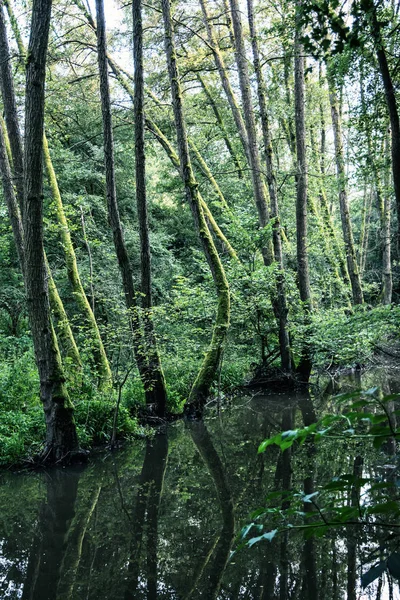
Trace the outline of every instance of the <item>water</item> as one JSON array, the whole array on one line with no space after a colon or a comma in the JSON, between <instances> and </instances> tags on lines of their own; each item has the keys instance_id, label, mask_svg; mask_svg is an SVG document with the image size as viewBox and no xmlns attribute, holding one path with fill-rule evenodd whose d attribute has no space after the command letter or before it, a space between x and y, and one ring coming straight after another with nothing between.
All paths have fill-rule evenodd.
<instances>
[{"instance_id":1,"label":"water","mask_svg":"<svg viewBox=\"0 0 400 600\"><path fill-rule=\"evenodd\" d=\"M210 409L205 422L188 427L182 421L169 426L167 435L157 435L151 442L139 441L118 452L98 454L88 466L17 474L1 473L0 478L0 598L46 600L213 599L294 599L391 598L399 598L398 584L385 576L361 592L360 578L379 558L400 551L400 530L396 528L359 526L331 528L318 538L306 538L303 531L281 532L272 539L240 550L231 557L231 550L237 546L237 534L250 519L250 512L264 505L268 492L285 489L315 491L334 476L353 472L361 459L363 476L377 476L383 481L393 477L393 489L384 492L397 501L396 472L397 459L392 446L379 451L373 449L370 441L350 440L325 441L316 446L306 444L282 455L276 446L269 448L265 454L257 455L257 448L262 440L278 431L302 426L303 420L312 422L315 412L323 411L330 401L326 395L311 396L287 394L268 396L259 394L254 397L239 397L219 412ZM364 389L376 384L387 393L399 390L399 373L381 369L364 375L361 384ZM342 392L361 383L349 376L341 379ZM271 515L271 523L264 519L265 531L274 529L276 516ZM308 518L294 514L290 519L299 524ZM282 497L275 501L276 513L282 508ZM390 523L390 515L384 515L381 522Z\"/></svg>"}]
</instances>

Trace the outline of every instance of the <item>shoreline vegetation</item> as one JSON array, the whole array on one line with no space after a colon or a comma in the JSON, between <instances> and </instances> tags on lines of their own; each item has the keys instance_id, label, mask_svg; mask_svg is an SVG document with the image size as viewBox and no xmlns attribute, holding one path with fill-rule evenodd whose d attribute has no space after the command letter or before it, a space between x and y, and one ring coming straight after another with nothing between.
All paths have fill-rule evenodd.
<instances>
[{"instance_id":1,"label":"shoreline vegetation","mask_svg":"<svg viewBox=\"0 0 400 600\"><path fill-rule=\"evenodd\" d=\"M150 414L144 400L143 390L139 390L141 401L132 397L134 388L128 388L120 401L116 415L117 397L112 398L87 396L75 404L75 417L78 433L83 454L75 457L71 462L85 462L95 455L119 448L138 439L151 438L158 430L162 430L167 424L184 418L184 397L163 418ZM12 410L3 413L0 418L0 470L41 469L46 465L40 462L40 451L43 445L44 425L39 397L31 396L29 403L25 402L18 411ZM278 368L268 367L263 371L257 365L257 371L247 373L245 378L235 381L231 374L227 384L222 377L219 389L214 389L207 402L207 416L228 406L234 406L235 400L242 397L251 397L255 394L272 397L287 393L301 394L308 388L300 380L289 379ZM350 375L359 378L368 371L376 369L395 370L399 368L399 344L386 342L382 346L373 342L373 353L359 363L356 356L352 362L341 365L331 363L313 372L310 382L313 393L317 399L337 394L340 390L340 380Z\"/></svg>"},{"instance_id":2,"label":"shoreline vegetation","mask_svg":"<svg viewBox=\"0 0 400 600\"><path fill-rule=\"evenodd\" d=\"M143 434L143 428L184 416L186 420L200 420L210 399L232 395L243 387L261 385L270 391L305 389L323 374L371 365L378 355L397 362L400 355L400 128L397 59L400 42L400 9L392 0L353 0L342 5L336 0L279 0L265 7L257 0L201 0L191 3L170 0L119 2L112 16L109 1L34 0L28 8L19 0L0 1L0 250L0 467L14 464L26 456L41 465L63 465L85 457L92 446Z\"/></svg>"}]
</instances>

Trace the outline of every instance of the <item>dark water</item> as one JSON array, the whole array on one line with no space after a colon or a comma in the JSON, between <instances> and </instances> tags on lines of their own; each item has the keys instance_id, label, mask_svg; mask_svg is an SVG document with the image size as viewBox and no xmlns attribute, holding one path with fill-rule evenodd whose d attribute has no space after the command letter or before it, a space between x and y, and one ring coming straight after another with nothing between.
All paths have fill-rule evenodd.
<instances>
[{"instance_id":1,"label":"dark water","mask_svg":"<svg viewBox=\"0 0 400 600\"><path fill-rule=\"evenodd\" d=\"M330 398L321 394L258 396L238 398L218 414L210 409L205 422L186 427L182 421L168 427L167 435L156 435L152 441L135 442L117 453L100 455L85 467L19 474L0 474L0 597L36 600L204 599L294 599L305 600L355 598L399 598L398 583L385 576L361 592L360 575L371 567L390 544L390 551L400 551L399 530L380 527L344 527L328 530L321 538L306 538L303 531L279 533L275 538L241 550L230 559L237 535L255 509L264 506L267 494L276 490L315 490L334 476L353 472L361 460L363 474L393 477L397 459L394 446L376 451L369 442L362 445L360 440L325 441L312 448L306 444L282 455L275 446L264 454L256 455L261 440L283 429L292 429L312 420L329 406ZM395 370L381 369L364 375L362 383L353 376L341 379L341 391L360 385L365 389L373 385L381 386L385 394L400 390L399 373ZM393 498L398 499L398 489L394 483Z\"/></svg>"}]
</instances>

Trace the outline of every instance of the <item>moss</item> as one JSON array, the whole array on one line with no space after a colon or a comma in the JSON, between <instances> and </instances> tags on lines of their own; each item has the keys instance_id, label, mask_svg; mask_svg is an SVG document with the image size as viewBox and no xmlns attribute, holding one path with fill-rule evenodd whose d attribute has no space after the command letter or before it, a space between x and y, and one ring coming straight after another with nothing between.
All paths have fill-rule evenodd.
<instances>
[{"instance_id":1,"label":"moss","mask_svg":"<svg viewBox=\"0 0 400 600\"><path fill-rule=\"evenodd\" d=\"M75 253L70 235L68 223L65 214L56 176L50 154L46 136L44 136L43 143L44 158L50 186L56 209L57 218L60 225L60 232L66 259L68 277L71 284L76 302L80 309L86 321L88 330L90 334L94 361L96 370L100 380L100 388L105 389L110 388L112 381L112 375L110 367L105 351L96 320L89 302L88 301L80 279Z\"/></svg>"}]
</instances>

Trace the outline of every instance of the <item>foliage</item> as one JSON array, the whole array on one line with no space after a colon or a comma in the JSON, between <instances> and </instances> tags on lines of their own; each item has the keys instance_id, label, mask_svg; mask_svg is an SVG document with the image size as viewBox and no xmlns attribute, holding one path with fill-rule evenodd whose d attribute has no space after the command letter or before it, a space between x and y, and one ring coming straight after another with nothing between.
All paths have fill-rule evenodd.
<instances>
[{"instance_id":1,"label":"foliage","mask_svg":"<svg viewBox=\"0 0 400 600\"><path fill-rule=\"evenodd\" d=\"M237 548L250 547L264 540L271 541L278 533L303 530L305 537L329 535L333 530L344 527L373 528L380 530L394 531L394 542L380 543L379 550L385 557L363 574L361 583L364 588L380 576L387 569L395 578L400 578L398 544L400 508L399 503L398 479L388 476L365 476L354 471L347 473L343 471L310 493L301 490L287 489L270 493L266 499L266 505L253 512L251 516L253 520L240 531ZM273 446L278 446L281 452L295 451L303 445L311 457L316 443L331 447L342 443L356 445L358 441L368 442L377 451L382 449L389 454L400 435L400 428L396 424L396 418L400 413L399 407L400 393L383 396L377 387L363 392L353 392L339 395L334 398L335 413L329 413L312 423L301 428L283 431L265 440L260 444L258 452L263 453Z\"/></svg>"}]
</instances>

